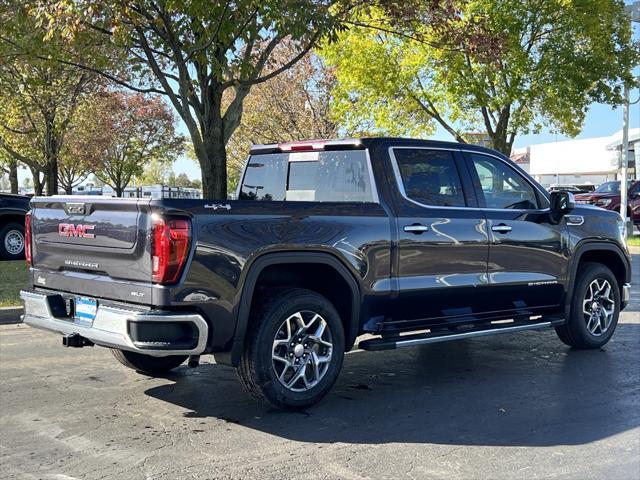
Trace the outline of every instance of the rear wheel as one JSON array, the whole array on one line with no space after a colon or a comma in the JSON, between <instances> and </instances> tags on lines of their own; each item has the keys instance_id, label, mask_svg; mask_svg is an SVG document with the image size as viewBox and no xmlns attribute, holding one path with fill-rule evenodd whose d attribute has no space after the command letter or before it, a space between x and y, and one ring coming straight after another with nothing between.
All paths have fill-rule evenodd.
<instances>
[{"instance_id":1,"label":"rear wheel","mask_svg":"<svg viewBox=\"0 0 640 480\"><path fill-rule=\"evenodd\" d=\"M586 263L579 268L574 291L569 318L565 324L555 328L559 338L566 344L573 347L583 349L591 349L598 348L606 344L612 336L617 325L621 303L619 286L617 280L611 271L606 266L596 263Z\"/></svg>"},{"instance_id":2,"label":"rear wheel","mask_svg":"<svg viewBox=\"0 0 640 480\"><path fill-rule=\"evenodd\" d=\"M316 403L330 391L338 376L342 365L344 353L344 334L340 317L331 303L323 296L313 291L302 289L272 290L260 309L252 319L253 328L249 333L245 351L238 369L239 378L250 394L260 401L265 401L279 408L303 408Z\"/></svg>"},{"instance_id":3,"label":"rear wheel","mask_svg":"<svg viewBox=\"0 0 640 480\"><path fill-rule=\"evenodd\" d=\"M111 349L112 354L121 364L138 372L150 375L154 375L166 373L182 364L188 358L182 355L158 357L117 349Z\"/></svg>"},{"instance_id":4,"label":"rear wheel","mask_svg":"<svg viewBox=\"0 0 640 480\"><path fill-rule=\"evenodd\" d=\"M24 258L25 239L24 234L24 226L17 223L9 223L9 224L0 229L0 258L11 260L18 260Z\"/></svg>"}]
</instances>

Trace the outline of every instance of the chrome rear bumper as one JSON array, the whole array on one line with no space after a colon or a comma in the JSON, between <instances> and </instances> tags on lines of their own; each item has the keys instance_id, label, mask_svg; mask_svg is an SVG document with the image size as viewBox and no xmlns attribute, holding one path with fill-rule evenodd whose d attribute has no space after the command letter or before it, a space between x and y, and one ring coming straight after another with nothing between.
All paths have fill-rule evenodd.
<instances>
[{"instance_id":1,"label":"chrome rear bumper","mask_svg":"<svg viewBox=\"0 0 640 480\"><path fill-rule=\"evenodd\" d=\"M56 295L47 295L31 291L21 291L20 295L24 303L23 321L30 326L59 333L64 335L77 334L98 345L131 351L152 356L185 355L199 355L205 350L208 336L208 325L200 314L166 312L137 312L108 306L98 305L96 316L91 326L81 325L73 322L73 318L56 316L52 313L50 299ZM175 323L187 322L194 333L193 340L186 349L184 345L173 345L169 342L135 341L131 338L132 324L138 323L141 327L143 321L148 330L153 331L153 323L159 326L168 322Z\"/></svg>"}]
</instances>

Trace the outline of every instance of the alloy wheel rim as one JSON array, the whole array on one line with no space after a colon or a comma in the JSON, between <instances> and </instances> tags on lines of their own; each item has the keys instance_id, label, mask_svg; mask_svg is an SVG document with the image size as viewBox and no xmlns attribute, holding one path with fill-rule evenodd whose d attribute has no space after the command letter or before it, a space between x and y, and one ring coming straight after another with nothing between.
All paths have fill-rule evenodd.
<instances>
[{"instance_id":1,"label":"alloy wheel rim","mask_svg":"<svg viewBox=\"0 0 640 480\"><path fill-rule=\"evenodd\" d=\"M272 350L272 367L280 383L289 390L295 392L307 391L317 385L324 377L330 365L333 351L332 336L329 325L321 315L313 311L305 310L294 313L282 322L275 335Z\"/></svg>"},{"instance_id":2,"label":"alloy wheel rim","mask_svg":"<svg viewBox=\"0 0 640 480\"><path fill-rule=\"evenodd\" d=\"M612 285L607 279L597 278L590 283L587 289L583 302L583 313L587 329L591 335L596 336L604 335L609 329L611 325L615 311L615 299Z\"/></svg>"},{"instance_id":3,"label":"alloy wheel rim","mask_svg":"<svg viewBox=\"0 0 640 480\"><path fill-rule=\"evenodd\" d=\"M13 255L17 255L21 253L24 248L24 237L22 233L17 230L10 230L5 236L4 240L4 244L6 251Z\"/></svg>"}]
</instances>

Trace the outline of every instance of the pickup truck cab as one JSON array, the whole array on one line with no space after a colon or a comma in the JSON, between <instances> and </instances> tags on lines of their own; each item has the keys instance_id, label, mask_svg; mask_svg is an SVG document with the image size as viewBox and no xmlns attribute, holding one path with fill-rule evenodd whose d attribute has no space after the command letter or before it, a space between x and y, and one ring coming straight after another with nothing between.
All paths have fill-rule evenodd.
<instances>
[{"instance_id":1,"label":"pickup truck cab","mask_svg":"<svg viewBox=\"0 0 640 480\"><path fill-rule=\"evenodd\" d=\"M554 327L561 341L575 348L599 348L611 339L630 292L630 258L625 244L624 223L617 213L574 203L569 192L550 194L506 157L489 149L464 144L392 138L371 138L258 145L253 148L238 189L238 200L118 199L61 196L33 198L27 222L27 260L31 266L32 288L22 292L26 324L63 334L63 345L75 347L98 345L111 348L119 362L147 374L163 373L187 361L194 367L202 354L213 354L216 362L237 367L240 380L252 395L279 407L301 408L317 402L330 390L341 370L344 353L353 348L359 335L369 334L357 344L361 350L379 350L534 329Z\"/></svg>"}]
</instances>

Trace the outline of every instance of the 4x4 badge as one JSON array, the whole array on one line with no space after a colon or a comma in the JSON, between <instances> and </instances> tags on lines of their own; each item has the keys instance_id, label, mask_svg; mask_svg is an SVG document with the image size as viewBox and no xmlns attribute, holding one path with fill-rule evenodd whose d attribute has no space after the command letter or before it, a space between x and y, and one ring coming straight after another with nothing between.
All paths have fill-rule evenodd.
<instances>
[{"instance_id":1,"label":"4x4 badge","mask_svg":"<svg viewBox=\"0 0 640 480\"><path fill-rule=\"evenodd\" d=\"M231 209L231 205L229 204L205 204L204 208L207 209L214 209L212 210L223 209L229 210Z\"/></svg>"}]
</instances>

